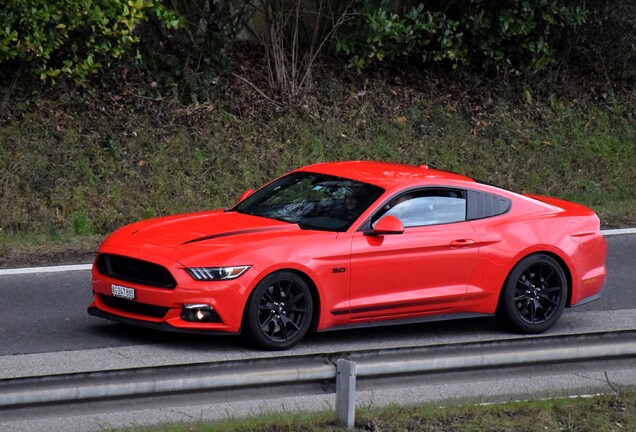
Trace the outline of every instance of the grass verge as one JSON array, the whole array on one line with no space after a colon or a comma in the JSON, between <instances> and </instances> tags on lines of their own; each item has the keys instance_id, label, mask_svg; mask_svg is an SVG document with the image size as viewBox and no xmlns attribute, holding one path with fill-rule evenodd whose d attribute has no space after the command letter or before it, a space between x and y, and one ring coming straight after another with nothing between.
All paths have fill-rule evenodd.
<instances>
[{"instance_id":1,"label":"grass verge","mask_svg":"<svg viewBox=\"0 0 636 432\"><path fill-rule=\"evenodd\" d=\"M463 173L515 191L549 195L580 202L596 210L605 227L636 225L636 110L632 95L600 101L560 97L526 103L506 93L472 95L464 87L446 92L438 82L405 84L381 80L349 81L330 78L321 95L301 110L281 112L251 111L254 95L235 93L225 101L186 106L160 98L140 98L134 87L116 94L56 92L27 106L13 106L13 115L0 123L0 264L15 262L15 256L46 256L41 250L57 245L68 245L68 256L94 251L98 238L131 221L155 216L228 206L246 189L255 187L295 167L327 160L371 159L430 165Z\"/></svg>"},{"instance_id":2,"label":"grass verge","mask_svg":"<svg viewBox=\"0 0 636 432\"><path fill-rule=\"evenodd\" d=\"M587 432L636 431L636 391L631 390L612 395L491 404L487 405L454 404L441 407L431 404L412 407L391 406L377 409L357 409L355 431L393 432L416 431L444 432L459 431L467 432L498 431L532 432L541 431L570 431ZM215 423L198 423L174 424L156 427L125 429L129 431L164 432L200 431L211 432L325 432L345 430L334 425L333 412L322 412L314 414L303 413L271 414L247 419L233 419Z\"/></svg>"},{"instance_id":3,"label":"grass verge","mask_svg":"<svg viewBox=\"0 0 636 432\"><path fill-rule=\"evenodd\" d=\"M69 236L27 235L21 233L13 236L0 236L0 267L34 266L52 264L66 264L91 263L95 257L95 253L104 236L97 235Z\"/></svg>"}]
</instances>

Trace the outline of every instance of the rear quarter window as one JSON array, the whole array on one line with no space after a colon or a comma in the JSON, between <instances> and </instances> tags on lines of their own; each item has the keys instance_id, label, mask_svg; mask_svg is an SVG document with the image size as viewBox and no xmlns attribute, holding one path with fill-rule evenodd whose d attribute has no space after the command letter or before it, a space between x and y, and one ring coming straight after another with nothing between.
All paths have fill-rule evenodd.
<instances>
[{"instance_id":1,"label":"rear quarter window","mask_svg":"<svg viewBox=\"0 0 636 432\"><path fill-rule=\"evenodd\" d=\"M511 200L497 195L483 192L473 191L468 191L467 196L467 220L473 220L487 218L507 213L510 209L512 204Z\"/></svg>"}]
</instances>

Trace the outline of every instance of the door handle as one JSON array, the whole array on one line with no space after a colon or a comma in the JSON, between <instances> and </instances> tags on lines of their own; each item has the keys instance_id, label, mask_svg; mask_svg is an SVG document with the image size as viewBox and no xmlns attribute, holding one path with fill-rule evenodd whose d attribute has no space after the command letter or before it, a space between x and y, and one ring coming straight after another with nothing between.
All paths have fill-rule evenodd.
<instances>
[{"instance_id":1,"label":"door handle","mask_svg":"<svg viewBox=\"0 0 636 432\"><path fill-rule=\"evenodd\" d=\"M474 240L470 239L457 239L459 240L454 240L450 242L450 247L453 248L468 248L474 245Z\"/></svg>"}]
</instances>

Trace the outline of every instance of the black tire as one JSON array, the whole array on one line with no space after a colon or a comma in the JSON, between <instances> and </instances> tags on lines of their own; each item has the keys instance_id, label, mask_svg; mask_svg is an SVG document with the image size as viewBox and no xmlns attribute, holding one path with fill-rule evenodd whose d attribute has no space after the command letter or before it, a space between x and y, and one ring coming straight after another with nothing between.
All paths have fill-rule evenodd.
<instances>
[{"instance_id":1,"label":"black tire","mask_svg":"<svg viewBox=\"0 0 636 432\"><path fill-rule=\"evenodd\" d=\"M288 271L281 271L267 276L258 284L251 295L245 310L243 325L244 331L252 343L269 350L285 350L298 343L306 334L311 324L313 311L313 300L311 292L307 284L300 276Z\"/></svg>"},{"instance_id":2,"label":"black tire","mask_svg":"<svg viewBox=\"0 0 636 432\"><path fill-rule=\"evenodd\" d=\"M506 327L514 331L527 334L535 334L544 332L553 326L562 314L566 303L568 291L567 278L561 265L553 258L544 254L534 254L522 259L512 270L508 276L500 296L496 317L498 321Z\"/></svg>"}]
</instances>

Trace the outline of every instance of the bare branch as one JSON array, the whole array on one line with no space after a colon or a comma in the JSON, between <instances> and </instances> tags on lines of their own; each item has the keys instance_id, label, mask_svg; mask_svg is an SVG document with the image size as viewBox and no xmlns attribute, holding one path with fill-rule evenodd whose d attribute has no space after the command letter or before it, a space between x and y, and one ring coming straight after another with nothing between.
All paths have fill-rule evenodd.
<instances>
[{"instance_id":1,"label":"bare branch","mask_svg":"<svg viewBox=\"0 0 636 432\"><path fill-rule=\"evenodd\" d=\"M619 390L613 385L608 376L608 375L607 371L604 372L606 380L606 381L608 385L611 389L613 391L617 394L619 393Z\"/></svg>"},{"instance_id":2,"label":"bare branch","mask_svg":"<svg viewBox=\"0 0 636 432\"><path fill-rule=\"evenodd\" d=\"M354 16L350 11L354 0L349 0L343 5L334 6L327 0L321 0L312 5L316 8L305 10L306 1L302 0L285 1L281 0L261 0L260 5L265 23L265 27L257 36L263 46L270 89L279 94L279 100L285 101L286 104L300 96L311 76L316 61L337 30ZM311 18L312 29L305 29L305 18Z\"/></svg>"},{"instance_id":3,"label":"bare branch","mask_svg":"<svg viewBox=\"0 0 636 432\"><path fill-rule=\"evenodd\" d=\"M2 101L0 105L0 114L4 114L7 109L8 105L11 100L11 97L17 85L18 81L22 74L23 64L21 63L19 68L10 85L7 89Z\"/></svg>"},{"instance_id":4,"label":"bare branch","mask_svg":"<svg viewBox=\"0 0 636 432\"><path fill-rule=\"evenodd\" d=\"M250 81L243 77L235 73L232 73L231 75L242 81L247 84L260 94L262 97L275 106L279 108L284 109L284 105L283 105L271 98L266 95L260 88Z\"/></svg>"},{"instance_id":5,"label":"bare branch","mask_svg":"<svg viewBox=\"0 0 636 432\"><path fill-rule=\"evenodd\" d=\"M353 2L353 0L351 0L346 6L342 13L338 19L328 32L326 36L323 37L321 42L317 49L310 53L310 59L309 64L305 71L305 73L300 83L300 87L304 84L309 75L313 64L318 55L322 50L324 46L329 40L339 27L343 25L347 20L347 13L349 9Z\"/></svg>"}]
</instances>

